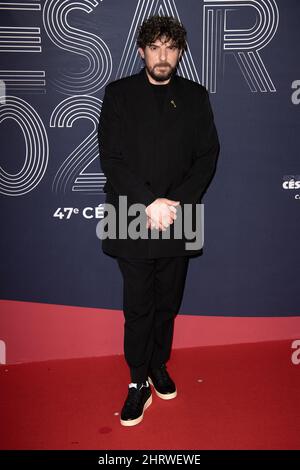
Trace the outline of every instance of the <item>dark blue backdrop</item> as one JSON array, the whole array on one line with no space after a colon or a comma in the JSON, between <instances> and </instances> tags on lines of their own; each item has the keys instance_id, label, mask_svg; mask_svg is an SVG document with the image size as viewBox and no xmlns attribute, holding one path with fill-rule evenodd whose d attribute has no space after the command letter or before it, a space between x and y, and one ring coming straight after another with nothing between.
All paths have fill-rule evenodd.
<instances>
[{"instance_id":1,"label":"dark blue backdrop","mask_svg":"<svg viewBox=\"0 0 300 470\"><path fill-rule=\"evenodd\" d=\"M160 1L144 0L82 0L75 3L52 0L30 1L20 9L18 2L10 2L11 8L0 7L0 95L1 172L0 176L1 210L1 298L71 305L122 309L122 278L115 260L103 254L96 233L97 218L85 218L82 211L88 207L87 215L99 215L104 196L102 189L105 180L101 171L98 153L97 126L105 84L117 78L137 72L143 64L138 57L134 41L137 24L153 13L177 15L188 30L189 49L178 74L205 84L209 91L221 144L221 150L216 175L205 197L205 236L204 255L191 260L181 312L198 315L271 316L299 315L299 241L300 181L299 148L300 78L298 46L300 42L300 4L298 0L215 1L193 0ZM62 219L53 215L63 214L63 208L76 209L69 218L66 210Z\"/></svg>"}]
</instances>

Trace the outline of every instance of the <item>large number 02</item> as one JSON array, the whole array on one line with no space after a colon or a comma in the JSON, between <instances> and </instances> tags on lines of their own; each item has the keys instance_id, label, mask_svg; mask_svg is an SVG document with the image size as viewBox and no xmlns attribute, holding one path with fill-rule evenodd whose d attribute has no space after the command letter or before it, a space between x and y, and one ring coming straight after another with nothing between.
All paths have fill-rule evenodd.
<instances>
[{"instance_id":1,"label":"large number 02","mask_svg":"<svg viewBox=\"0 0 300 470\"><path fill-rule=\"evenodd\" d=\"M64 161L55 175L53 183L53 192L78 191L93 194L101 193L105 182L105 176L101 173L85 173L86 168L98 157L98 139L96 129L102 102L96 97L81 95L71 97L60 103L53 112L50 119L50 127L71 127L76 119L90 119L94 125L90 134L72 152ZM0 123L6 119L14 119L21 128L25 141L25 161L19 172L12 174L0 167L0 193L10 196L20 196L30 192L37 186L44 176L48 164L49 154L49 144L46 130L40 117L34 108L27 102L15 96L5 96L5 102L0 104Z\"/></svg>"}]
</instances>

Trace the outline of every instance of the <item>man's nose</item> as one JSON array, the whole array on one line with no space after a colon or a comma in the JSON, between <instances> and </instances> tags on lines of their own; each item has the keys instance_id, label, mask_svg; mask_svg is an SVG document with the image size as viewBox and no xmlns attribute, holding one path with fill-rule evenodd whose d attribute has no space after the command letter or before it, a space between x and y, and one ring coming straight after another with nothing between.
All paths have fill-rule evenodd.
<instances>
[{"instance_id":1,"label":"man's nose","mask_svg":"<svg viewBox=\"0 0 300 470\"><path fill-rule=\"evenodd\" d=\"M160 51L160 60L165 61L167 57L167 53L165 49L162 48Z\"/></svg>"}]
</instances>

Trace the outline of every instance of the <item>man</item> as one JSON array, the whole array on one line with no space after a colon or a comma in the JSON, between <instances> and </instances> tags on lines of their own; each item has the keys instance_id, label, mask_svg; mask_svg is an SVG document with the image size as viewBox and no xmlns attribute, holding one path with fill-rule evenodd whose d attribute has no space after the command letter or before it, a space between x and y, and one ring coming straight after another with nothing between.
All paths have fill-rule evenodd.
<instances>
[{"instance_id":1,"label":"man","mask_svg":"<svg viewBox=\"0 0 300 470\"><path fill-rule=\"evenodd\" d=\"M181 304L190 256L200 254L201 246L187 246L188 235L176 236L175 227L179 214L181 222L197 219L199 204L214 172L219 148L219 144L208 94L204 87L194 82L176 75L176 69L186 47L186 29L175 18L154 16L143 22L139 30L137 41L138 51L144 62L144 68L137 74L114 81L106 86L98 130L101 167L107 179L104 189L106 193L106 208L113 207L116 214L115 222L117 229L109 236L103 237L102 248L105 253L116 258L124 280L123 305L125 319L124 338L124 355L130 370L131 381L121 415L121 425L132 426L142 421L145 409L152 403L150 383L161 399L174 399L177 394L177 389L167 370L166 364L170 356L173 336L174 321ZM120 235L120 228L126 218L127 229L133 220L132 212L128 217L121 198L125 198L128 205L139 204L145 209L141 211L148 237L141 237Z\"/></svg>"}]
</instances>

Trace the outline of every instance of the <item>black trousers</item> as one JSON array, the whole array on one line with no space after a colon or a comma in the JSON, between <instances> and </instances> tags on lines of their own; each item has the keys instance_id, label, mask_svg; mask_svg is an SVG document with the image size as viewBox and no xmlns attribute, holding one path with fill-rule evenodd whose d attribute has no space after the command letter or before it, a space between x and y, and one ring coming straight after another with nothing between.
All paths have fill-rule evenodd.
<instances>
[{"instance_id":1,"label":"black trousers","mask_svg":"<svg viewBox=\"0 0 300 470\"><path fill-rule=\"evenodd\" d=\"M116 257L123 277L123 310L125 319L124 328L124 356L129 367L132 382L142 382L147 380L149 367L158 367L169 359L172 347L174 320L179 310L182 301L189 260L189 256L181 256L177 257L169 257L148 259L126 258Z\"/></svg>"}]
</instances>

